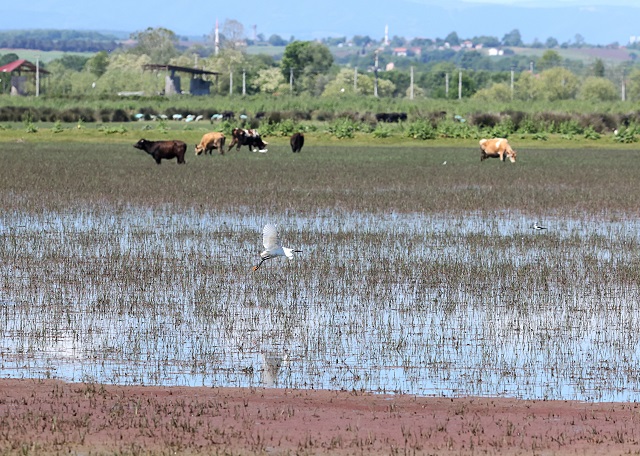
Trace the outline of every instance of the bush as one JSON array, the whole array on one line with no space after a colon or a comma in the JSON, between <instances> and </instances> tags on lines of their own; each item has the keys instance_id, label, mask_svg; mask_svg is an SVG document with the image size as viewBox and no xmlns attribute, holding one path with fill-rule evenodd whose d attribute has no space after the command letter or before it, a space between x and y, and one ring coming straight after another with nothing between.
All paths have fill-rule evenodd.
<instances>
[{"instance_id":1,"label":"bush","mask_svg":"<svg viewBox=\"0 0 640 456\"><path fill-rule=\"evenodd\" d=\"M355 133L358 129L358 124L351 119L347 118L340 118L330 124L327 131L334 136L340 139L351 138L355 137Z\"/></svg>"},{"instance_id":2,"label":"bush","mask_svg":"<svg viewBox=\"0 0 640 456\"><path fill-rule=\"evenodd\" d=\"M621 130L614 133L613 140L619 143L633 143L637 141L635 134L636 132L634 126L629 128L625 128Z\"/></svg>"},{"instance_id":3,"label":"bush","mask_svg":"<svg viewBox=\"0 0 640 456\"><path fill-rule=\"evenodd\" d=\"M379 124L373 131L372 134L374 138L387 138L391 136L392 132L390 127L386 125Z\"/></svg>"},{"instance_id":4,"label":"bush","mask_svg":"<svg viewBox=\"0 0 640 456\"><path fill-rule=\"evenodd\" d=\"M406 135L414 139L419 139L423 140L434 139L436 138L436 132L431 123L424 119L419 119L409 125Z\"/></svg>"}]
</instances>

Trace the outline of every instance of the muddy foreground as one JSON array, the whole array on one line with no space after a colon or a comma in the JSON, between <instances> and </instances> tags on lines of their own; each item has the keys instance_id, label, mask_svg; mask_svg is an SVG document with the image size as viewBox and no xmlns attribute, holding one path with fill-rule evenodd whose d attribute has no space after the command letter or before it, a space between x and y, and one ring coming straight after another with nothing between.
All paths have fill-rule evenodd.
<instances>
[{"instance_id":1,"label":"muddy foreground","mask_svg":"<svg viewBox=\"0 0 640 456\"><path fill-rule=\"evenodd\" d=\"M636 403L584 403L565 401L527 401L485 398L422 398L349 392L268 389L158 387L129 387L33 380L0 380L0 454L8 454L115 454L405 454L638 454L640 450L640 409Z\"/></svg>"}]
</instances>

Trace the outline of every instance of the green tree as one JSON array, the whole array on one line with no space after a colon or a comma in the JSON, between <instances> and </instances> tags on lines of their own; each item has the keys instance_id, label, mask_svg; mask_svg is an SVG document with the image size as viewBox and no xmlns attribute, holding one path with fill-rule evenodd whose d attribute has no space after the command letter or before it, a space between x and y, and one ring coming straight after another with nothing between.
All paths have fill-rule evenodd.
<instances>
[{"instance_id":1,"label":"green tree","mask_svg":"<svg viewBox=\"0 0 640 456\"><path fill-rule=\"evenodd\" d=\"M89 59L90 58L78 55L70 54L64 54L59 60L60 62L65 68L73 70L78 72L82 70Z\"/></svg>"},{"instance_id":2,"label":"green tree","mask_svg":"<svg viewBox=\"0 0 640 456\"><path fill-rule=\"evenodd\" d=\"M502 41L503 45L508 46L515 47L522 46L523 44L520 33L518 29L515 29L510 32L504 35Z\"/></svg>"},{"instance_id":3,"label":"green tree","mask_svg":"<svg viewBox=\"0 0 640 456\"><path fill-rule=\"evenodd\" d=\"M588 101L598 102L599 101L616 101L619 97L618 91L615 85L607 78L591 76L586 78L581 87L580 90L579 98Z\"/></svg>"},{"instance_id":4,"label":"green tree","mask_svg":"<svg viewBox=\"0 0 640 456\"><path fill-rule=\"evenodd\" d=\"M321 96L333 96L374 95L374 80L371 76L363 74L358 74L357 81L357 87L354 92L354 71L351 69L342 69L333 80L326 84ZM381 97L390 97L394 94L396 87L391 81L379 78L378 81L378 95Z\"/></svg>"},{"instance_id":5,"label":"green tree","mask_svg":"<svg viewBox=\"0 0 640 456\"><path fill-rule=\"evenodd\" d=\"M546 70L541 73L536 85L540 98L550 101L573 99L577 95L579 83L578 79L573 73L566 69L557 67Z\"/></svg>"},{"instance_id":6,"label":"green tree","mask_svg":"<svg viewBox=\"0 0 640 456\"><path fill-rule=\"evenodd\" d=\"M455 31L451 31L445 38L445 42L449 43L452 46L457 46L460 44L460 40L457 33Z\"/></svg>"},{"instance_id":7,"label":"green tree","mask_svg":"<svg viewBox=\"0 0 640 456\"><path fill-rule=\"evenodd\" d=\"M178 55L176 48L178 40L174 32L165 28L153 28L149 27L144 31L133 34L132 37L137 42L135 46L130 49L129 53L140 55L146 55L150 57L152 63L159 64L168 64L170 59Z\"/></svg>"},{"instance_id":8,"label":"green tree","mask_svg":"<svg viewBox=\"0 0 640 456\"><path fill-rule=\"evenodd\" d=\"M8 64L17 60L19 60L19 56L17 54L13 53L9 53L2 55L0 58L0 66L2 66Z\"/></svg>"},{"instance_id":9,"label":"green tree","mask_svg":"<svg viewBox=\"0 0 640 456\"><path fill-rule=\"evenodd\" d=\"M536 78L530 71L526 71L521 73L515 83L514 92L514 98L517 99L526 101L535 100L538 96L536 88Z\"/></svg>"},{"instance_id":10,"label":"green tree","mask_svg":"<svg viewBox=\"0 0 640 456\"><path fill-rule=\"evenodd\" d=\"M626 79L626 94L629 100L634 101L640 101L640 68L636 68L630 72Z\"/></svg>"},{"instance_id":11,"label":"green tree","mask_svg":"<svg viewBox=\"0 0 640 456\"><path fill-rule=\"evenodd\" d=\"M288 90L286 82L282 75L281 71L277 68L266 68L258 71L256 77L252 80L250 84L255 91L265 93L273 93Z\"/></svg>"},{"instance_id":12,"label":"green tree","mask_svg":"<svg viewBox=\"0 0 640 456\"><path fill-rule=\"evenodd\" d=\"M367 35L366 36L356 35L355 35L352 40L354 44L355 45L359 47L367 46L369 44L373 42L372 38Z\"/></svg>"},{"instance_id":13,"label":"green tree","mask_svg":"<svg viewBox=\"0 0 640 456\"><path fill-rule=\"evenodd\" d=\"M551 49L557 47L559 43L558 44L558 40L552 37L548 37L545 43L545 47L549 49Z\"/></svg>"},{"instance_id":14,"label":"green tree","mask_svg":"<svg viewBox=\"0 0 640 456\"><path fill-rule=\"evenodd\" d=\"M556 67L561 65L562 59L560 55L557 51L551 50L546 50L537 62L537 67L540 71Z\"/></svg>"},{"instance_id":15,"label":"green tree","mask_svg":"<svg viewBox=\"0 0 640 456\"><path fill-rule=\"evenodd\" d=\"M286 80L288 80L292 71L297 90L313 92L316 78L321 74L327 72L331 67L333 63L333 57L328 47L320 43L309 41L294 41L286 46L280 65L281 71Z\"/></svg>"},{"instance_id":16,"label":"green tree","mask_svg":"<svg viewBox=\"0 0 640 456\"><path fill-rule=\"evenodd\" d=\"M593 72L594 76L599 77L604 77L605 75L605 67L604 63L601 59L597 58L594 63L593 66Z\"/></svg>"},{"instance_id":17,"label":"green tree","mask_svg":"<svg viewBox=\"0 0 640 456\"><path fill-rule=\"evenodd\" d=\"M472 99L479 100L489 102L507 102L511 101L511 90L509 85L505 83L496 83L485 89L478 90L473 96Z\"/></svg>"},{"instance_id":18,"label":"green tree","mask_svg":"<svg viewBox=\"0 0 640 456\"><path fill-rule=\"evenodd\" d=\"M273 34L269 37L268 41L270 45L275 46L286 46L287 44L287 40L283 39L280 35L274 34Z\"/></svg>"},{"instance_id":19,"label":"green tree","mask_svg":"<svg viewBox=\"0 0 640 456\"><path fill-rule=\"evenodd\" d=\"M91 73L98 77L102 76L107 70L109 62L109 57L107 51L100 51L87 61L85 68Z\"/></svg>"}]
</instances>

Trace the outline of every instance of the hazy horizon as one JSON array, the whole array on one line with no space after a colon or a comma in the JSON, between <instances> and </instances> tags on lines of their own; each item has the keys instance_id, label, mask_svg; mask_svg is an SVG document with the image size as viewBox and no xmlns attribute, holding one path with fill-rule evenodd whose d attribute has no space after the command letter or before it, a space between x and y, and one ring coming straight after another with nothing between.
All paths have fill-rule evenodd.
<instances>
[{"instance_id":1,"label":"hazy horizon","mask_svg":"<svg viewBox=\"0 0 640 456\"><path fill-rule=\"evenodd\" d=\"M325 0L322 8L316 9L297 0L278 0L266 7L256 0L247 0L240 9L233 5L218 5L190 0L179 0L173 3L171 8L158 8L157 3L146 0L131 2L116 0L87 8L85 3L78 0L67 0L64 4L51 0L41 0L34 2L14 2L5 6L0 30L47 29L96 30L129 33L157 27L165 27L182 36L200 37L210 34L214 30L216 19L222 25L226 19L234 19L243 24L246 37L252 38L254 29L266 37L276 34L284 38L311 39L340 36L368 35L375 39L383 38L385 25L389 26L389 36L443 38L454 30L462 39L477 36L494 36L500 38L518 28L525 43L531 43L536 39L543 42L551 36L561 42L573 42L579 33L587 44L606 45L615 42L625 46L631 36L640 35L640 27L632 20L640 14L640 2L629 0L598 1L586 5L580 0L455 0L446 2L439 0L399 0L390 5L386 2L375 0L366 3Z\"/></svg>"}]
</instances>

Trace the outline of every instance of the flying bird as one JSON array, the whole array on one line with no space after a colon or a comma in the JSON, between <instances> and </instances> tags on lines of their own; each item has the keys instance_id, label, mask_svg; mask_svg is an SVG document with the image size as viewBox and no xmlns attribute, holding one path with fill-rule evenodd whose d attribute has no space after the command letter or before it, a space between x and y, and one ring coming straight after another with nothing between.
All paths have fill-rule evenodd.
<instances>
[{"instance_id":1,"label":"flying bird","mask_svg":"<svg viewBox=\"0 0 640 456\"><path fill-rule=\"evenodd\" d=\"M253 271L255 271L261 266L264 261L281 256L285 256L290 259L293 258L293 252L299 253L303 251L299 250L295 250L290 248L282 247L277 230L276 226L272 224L266 224L263 229L263 242L265 250L260 253L261 260L259 264L253 267Z\"/></svg>"},{"instance_id":2,"label":"flying bird","mask_svg":"<svg viewBox=\"0 0 640 456\"><path fill-rule=\"evenodd\" d=\"M530 227L533 229L537 231L540 230L546 230L547 228L540 225L536 222Z\"/></svg>"}]
</instances>

